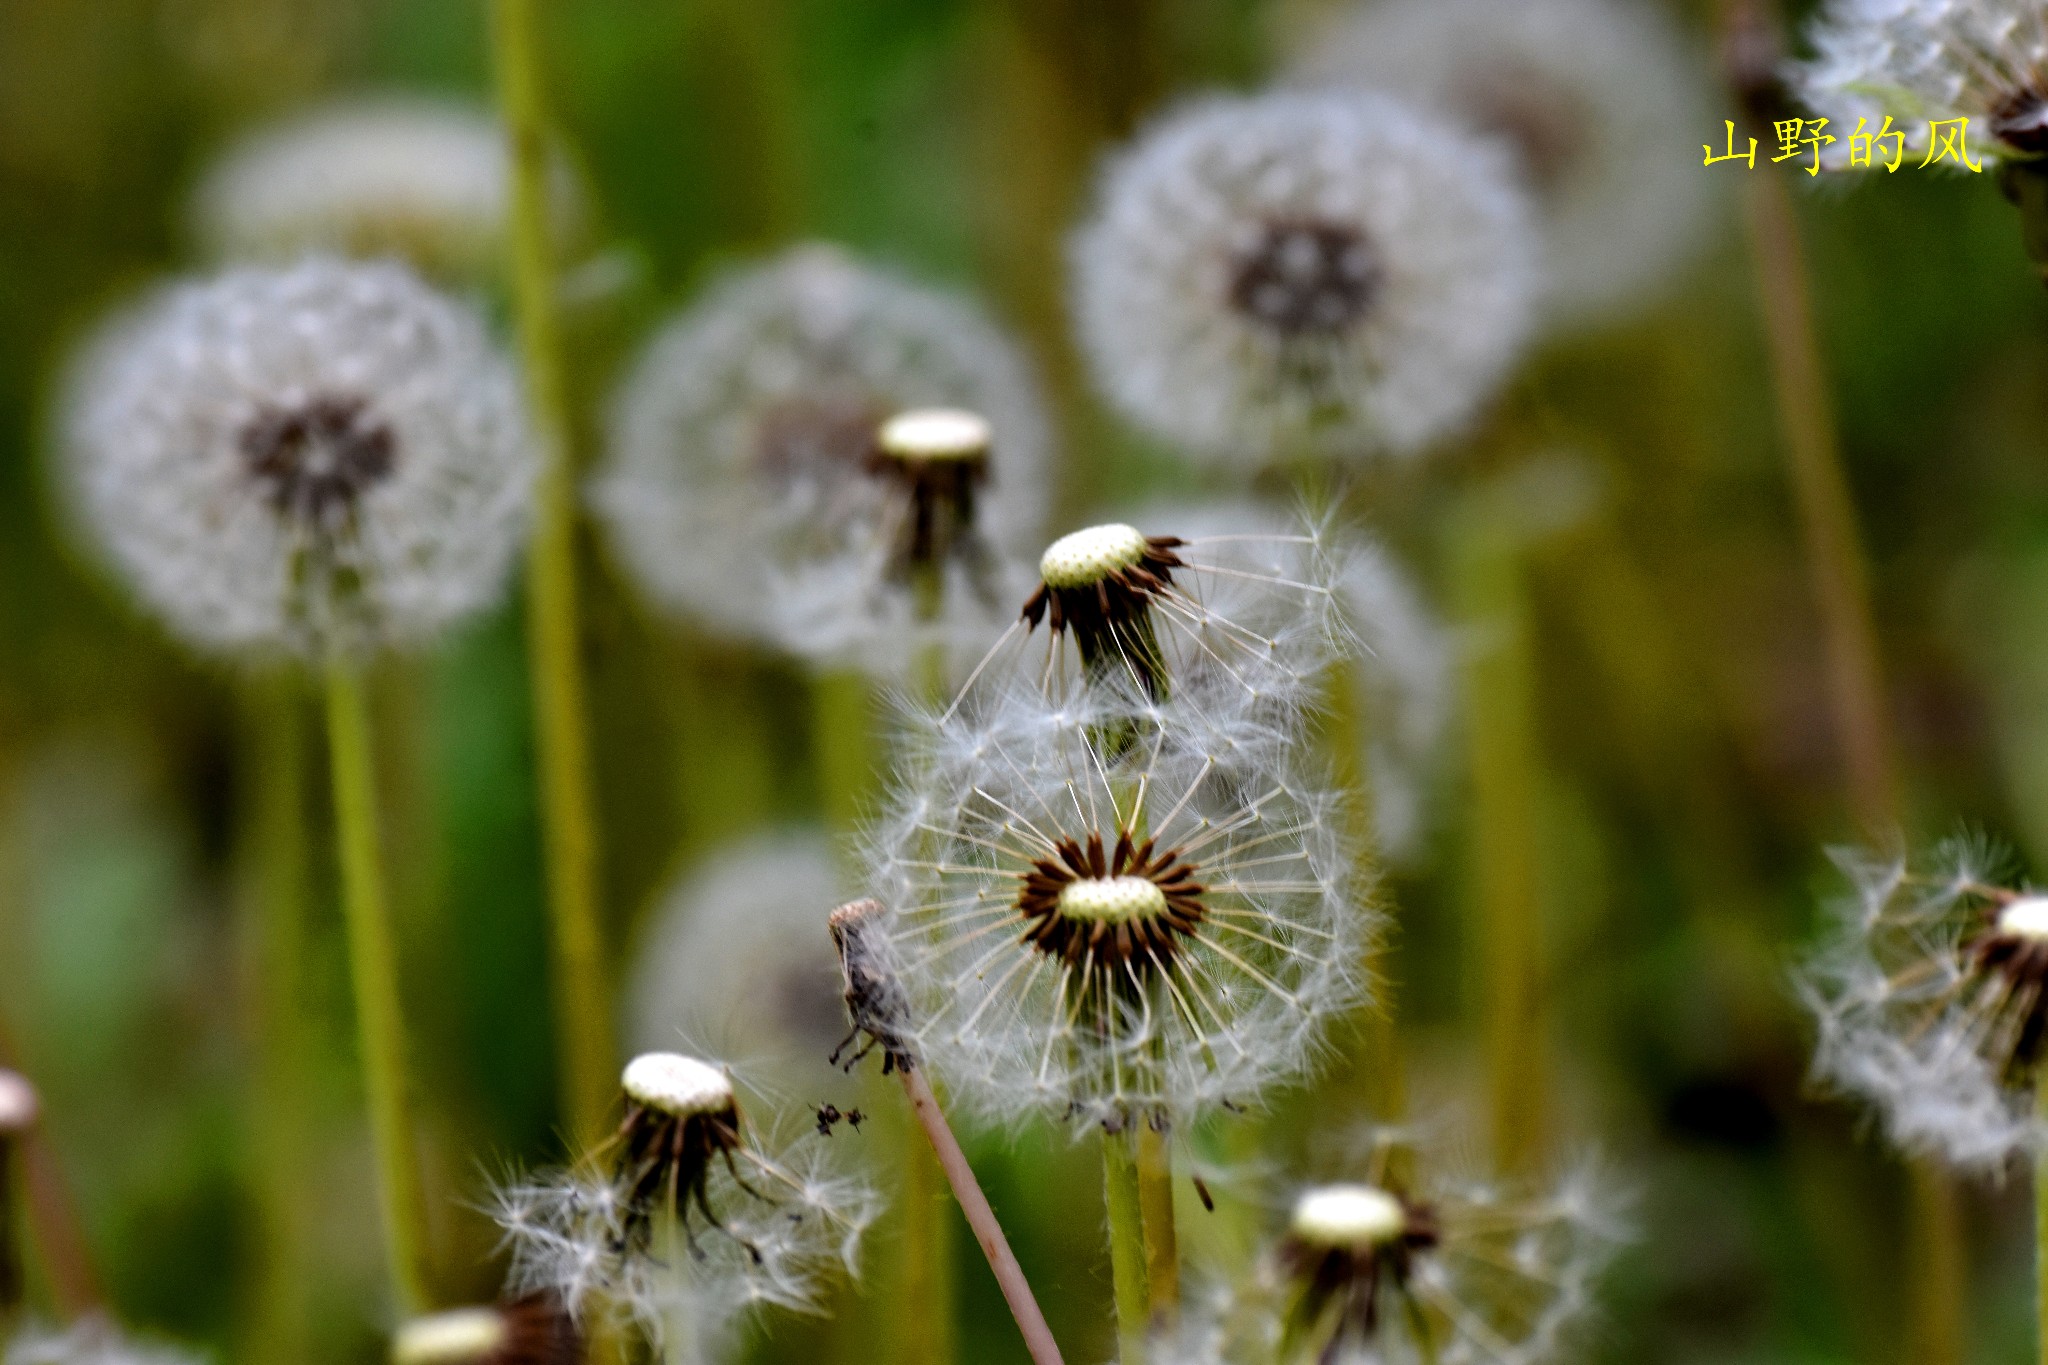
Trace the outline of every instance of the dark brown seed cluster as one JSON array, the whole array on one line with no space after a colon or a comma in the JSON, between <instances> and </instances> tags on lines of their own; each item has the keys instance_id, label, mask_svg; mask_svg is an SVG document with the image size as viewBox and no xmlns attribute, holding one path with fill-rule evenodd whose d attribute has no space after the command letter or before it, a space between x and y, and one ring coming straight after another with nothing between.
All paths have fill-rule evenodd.
<instances>
[{"instance_id":1,"label":"dark brown seed cluster","mask_svg":"<svg viewBox=\"0 0 2048 1365\"><path fill-rule=\"evenodd\" d=\"M922 458L873 447L865 467L870 475L896 492L903 511L889 565L893 577L905 579L956 560L972 560L984 552L977 531L977 498L988 478L989 464L986 451L971 457Z\"/></svg>"},{"instance_id":2,"label":"dark brown seed cluster","mask_svg":"<svg viewBox=\"0 0 2048 1365\"><path fill-rule=\"evenodd\" d=\"M1204 888L1197 879L1197 869L1176 850L1158 850L1151 838L1137 844L1129 831L1123 831L1110 851L1100 833L1091 834L1085 846L1070 838L1058 845L1058 857L1037 860L1025 878L1016 903L1028 922L1023 941L1072 967L1124 981L1126 963L1142 974L1164 970L1205 919ZM1113 917L1077 915L1064 903L1070 888L1083 883L1101 885L1124 878L1145 882L1158 891L1157 910Z\"/></svg>"},{"instance_id":3,"label":"dark brown seed cluster","mask_svg":"<svg viewBox=\"0 0 2048 1365\"><path fill-rule=\"evenodd\" d=\"M1967 957L1981 977L1999 976L2007 997L2002 1007L2010 1026L1992 1031L1994 1037L2011 1039L2007 1055L1994 1059L2002 1065L2007 1083L2030 1084L2048 1039L2048 938L2011 931L2000 926L2000 907L1993 909L1985 927L1966 945Z\"/></svg>"},{"instance_id":4,"label":"dark brown seed cluster","mask_svg":"<svg viewBox=\"0 0 2048 1365\"><path fill-rule=\"evenodd\" d=\"M546 1292L526 1295L498 1305L507 1329L504 1345L499 1352L478 1365L577 1365L585 1359L583 1338L559 1298Z\"/></svg>"},{"instance_id":5,"label":"dark brown seed cluster","mask_svg":"<svg viewBox=\"0 0 2048 1365\"><path fill-rule=\"evenodd\" d=\"M1505 139L1514 149L1529 181L1538 192L1555 192L1580 164L1587 152L1586 130L1594 126L1588 102L1526 65L1497 62L1472 73L1459 87L1458 107L1467 111L1471 126Z\"/></svg>"},{"instance_id":6,"label":"dark brown seed cluster","mask_svg":"<svg viewBox=\"0 0 2048 1365\"><path fill-rule=\"evenodd\" d=\"M1344 1359L1346 1346L1366 1347L1377 1333L1387 1299L1404 1293L1417 1258L1439 1244L1441 1231L1433 1208L1398 1195L1405 1215L1402 1233L1393 1241L1341 1246L1290 1235L1280 1245L1281 1262L1298 1290L1286 1329L1290 1341L1299 1344L1329 1334L1320 1361Z\"/></svg>"},{"instance_id":7,"label":"dark brown seed cluster","mask_svg":"<svg viewBox=\"0 0 2048 1365\"><path fill-rule=\"evenodd\" d=\"M906 1031L910 1008L899 983L882 954L880 939L885 909L878 900L864 899L838 907L827 920L841 962L850 1031L831 1055L830 1062L849 1071L878 1046L883 1052L883 1074L912 1070L915 1060Z\"/></svg>"},{"instance_id":8,"label":"dark brown seed cluster","mask_svg":"<svg viewBox=\"0 0 2048 1365\"><path fill-rule=\"evenodd\" d=\"M1997 102L1990 111L1992 133L2011 148L2032 155L2048 153L2048 94L2030 85L2011 92Z\"/></svg>"},{"instance_id":9,"label":"dark brown seed cluster","mask_svg":"<svg viewBox=\"0 0 2048 1365\"><path fill-rule=\"evenodd\" d=\"M309 528L330 533L347 528L362 494L393 472L396 442L391 429L370 413L367 403L359 397L324 395L290 407L265 406L240 430L239 446L247 468L276 512Z\"/></svg>"},{"instance_id":10,"label":"dark brown seed cluster","mask_svg":"<svg viewBox=\"0 0 2048 1365\"><path fill-rule=\"evenodd\" d=\"M1229 301L1236 310L1286 339L1331 336L1349 329L1370 310L1384 285L1384 270L1362 233L1348 225L1311 219L1276 219L1265 224L1257 242L1236 257L1229 287Z\"/></svg>"},{"instance_id":11,"label":"dark brown seed cluster","mask_svg":"<svg viewBox=\"0 0 2048 1365\"><path fill-rule=\"evenodd\" d=\"M722 1161L739 1187L760 1198L740 1175L734 1155L742 1144L741 1119L735 1102L708 1112L677 1114L629 1099L626 1114L617 1136L620 1149L616 1171L625 1189L624 1250L644 1253L650 1248L655 1219L665 1210L674 1214L693 1253L697 1251L691 1220L692 1205L708 1226L724 1231L724 1225L710 1203L708 1187L714 1161Z\"/></svg>"},{"instance_id":12,"label":"dark brown seed cluster","mask_svg":"<svg viewBox=\"0 0 2048 1365\"><path fill-rule=\"evenodd\" d=\"M1166 689L1165 667L1151 613L1152 603L1172 590L1174 570L1187 566L1175 551L1186 543L1178 537L1146 537L1133 563L1114 567L1088 582L1045 579L1024 606L1021 617L1034 630L1045 620L1053 634L1070 633L1085 668L1094 676L1121 665L1150 696L1162 697Z\"/></svg>"}]
</instances>

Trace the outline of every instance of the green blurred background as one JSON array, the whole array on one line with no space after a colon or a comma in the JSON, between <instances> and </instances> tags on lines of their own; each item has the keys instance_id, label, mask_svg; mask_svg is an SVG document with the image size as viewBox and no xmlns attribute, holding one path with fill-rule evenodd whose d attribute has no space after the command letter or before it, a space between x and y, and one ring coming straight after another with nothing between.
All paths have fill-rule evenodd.
<instances>
[{"instance_id":1,"label":"green blurred background","mask_svg":"<svg viewBox=\"0 0 2048 1365\"><path fill-rule=\"evenodd\" d=\"M1807 1034L1787 991L1788 967L1834 881L1822 848L1850 833L1733 194L1711 246L1665 303L1633 324L1546 350L1516 390L1534 442L1591 472L1592 508L1532 549L1552 1017L1570 1138L1606 1150L1637 1190L1642 1237L1613 1279L1599 1359L1618 1361L1903 1361L1903 1177L1848 1108L1803 1093ZM222 142L255 123L335 92L401 90L490 97L481 0L5 0L0 5L0 1027L45 1090L51 1132L121 1315L230 1357L252 1290L247 1179L249 1035L240 924L254 893L240 867L254 825L242 716L258 688L165 642L60 534L43 475L54 383L69 346L112 302L193 260L183 197ZM1259 82L1279 36L1319 7L1311 0L560 0L545 6L552 99L597 203L597 244L619 285L570 314L583 431L626 352L712 267L793 240L822 236L980 293L1031 340L1062 409L1066 516L1165 484L1174 466L1093 407L1065 334L1059 247L1097 154L1178 91ZM1865 530L1917 838L1980 825L2037 860L2048 855L2048 315L1991 179L1905 175L1801 200L1826 354ZM516 599L430 655L383 665L375 681L406 982L452 1298L490 1293L489 1227L469 1209L513 1165L559 1159L525 665ZM592 553L586 594L608 906L619 943L677 869L751 825L819 816L809 753L810 683L790 666L690 636L652 618ZM306 1209L320 1249L313 1300L320 1362L374 1357L378 1268L331 870L315 859L314 970L301 1002L321 1042ZM1107 1285L1088 1158L1030 1133L977 1152L1072 1361L1107 1356ZM1431 856L1392 887L1403 928L1397 963L1423 1096L1455 1095L1470 1075L1460 780L1440 782ZM2016 1359L2028 1340L2026 1223L2010 1189L1970 1195L1974 1358ZM1451 452L1424 473L1368 481L1358 501L1430 581L1441 501L1496 456ZM966 1360L1023 1359L984 1270L962 1259ZM857 1334L779 1328L761 1358L886 1360Z\"/></svg>"}]
</instances>

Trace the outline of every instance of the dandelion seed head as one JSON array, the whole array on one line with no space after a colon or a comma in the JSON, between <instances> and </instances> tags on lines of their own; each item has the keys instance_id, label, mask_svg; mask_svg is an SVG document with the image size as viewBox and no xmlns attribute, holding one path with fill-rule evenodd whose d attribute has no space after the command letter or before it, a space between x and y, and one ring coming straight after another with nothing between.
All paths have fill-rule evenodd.
<instances>
[{"instance_id":1,"label":"dandelion seed head","mask_svg":"<svg viewBox=\"0 0 2048 1365\"><path fill-rule=\"evenodd\" d=\"M733 1109L735 1098L731 1080L721 1069L699 1060L672 1053L650 1053L636 1057L625 1067L621 1084L630 1101L678 1118L720 1113Z\"/></svg>"},{"instance_id":2,"label":"dandelion seed head","mask_svg":"<svg viewBox=\"0 0 2048 1365\"><path fill-rule=\"evenodd\" d=\"M230 261L286 261L308 252L329 252L359 258L395 256L438 276L474 280L499 267L509 200L508 135L485 111L433 101L385 98L326 106L257 131L235 145L211 168L194 193L193 216L198 235L215 256ZM551 186L551 206L558 236L574 237L584 217L582 189L564 162L556 162Z\"/></svg>"},{"instance_id":3,"label":"dandelion seed head","mask_svg":"<svg viewBox=\"0 0 2048 1365\"><path fill-rule=\"evenodd\" d=\"M1277 749L1260 748L1253 763L1176 724L1141 730L1120 748L1100 744L1101 725L1129 713L1072 706L1073 726L1052 727L1028 686L1013 701L911 736L895 797L870 832L869 883L885 907L888 962L903 994L908 1049L947 1080L958 1103L995 1120L1037 1113L1070 1119L1077 1127L1186 1122L1225 1104L1252 1105L1271 1084L1303 1072L1314 1059L1327 1022L1361 997L1356 965L1379 917L1359 898L1333 804L1322 790L1290 772ZM997 738L978 742L969 733L984 726Z\"/></svg>"},{"instance_id":4,"label":"dandelion seed head","mask_svg":"<svg viewBox=\"0 0 2048 1365\"><path fill-rule=\"evenodd\" d=\"M548 1294L535 1294L494 1305L457 1308L412 1319L399 1327L392 1337L391 1365L574 1365L584 1359L582 1338L560 1304Z\"/></svg>"},{"instance_id":5,"label":"dandelion seed head","mask_svg":"<svg viewBox=\"0 0 2048 1365\"><path fill-rule=\"evenodd\" d=\"M79 521L146 604L185 640L208 650L317 652L419 642L496 599L523 532L536 462L514 374L474 313L428 288L402 266L313 259L284 269L238 268L204 281L173 286L109 326L76 367L66 424L65 480Z\"/></svg>"},{"instance_id":6,"label":"dandelion seed head","mask_svg":"<svg viewBox=\"0 0 2048 1365\"><path fill-rule=\"evenodd\" d=\"M833 248L811 245L729 278L671 322L646 350L612 405L608 454L592 490L620 563L657 603L743 638L766 641L808 658L898 678L935 648L963 666L978 657L1009 622L1023 577L1013 561L1039 540L1047 481L1048 425L1035 381L1017 346L967 302L856 262Z\"/></svg>"},{"instance_id":7,"label":"dandelion seed head","mask_svg":"<svg viewBox=\"0 0 2048 1365\"><path fill-rule=\"evenodd\" d=\"M1816 113L1827 118L1838 141L1824 151L1824 159L1840 167L1849 165L1850 137L1862 119L1866 134L1878 134L1888 114L1908 153L1923 158L1930 147L1930 122L1968 118L1967 146L1970 157L2027 158L2048 151L2048 19L2031 0L1829 0L1808 32L1815 56L1790 72L1795 93ZM1893 156L1889 141L1870 158L1881 165Z\"/></svg>"},{"instance_id":8,"label":"dandelion seed head","mask_svg":"<svg viewBox=\"0 0 2048 1365\"><path fill-rule=\"evenodd\" d=\"M1704 63L1659 14L1627 0L1385 0L1352 7L1306 34L1289 72L1291 81L1307 87L1369 89L1415 101L1507 146L1534 198L1542 231L1544 307L1554 323L1571 326L1608 320L1653 296L1697 250L1712 216L1712 181L1670 150L1697 141L1702 128L1717 126Z\"/></svg>"},{"instance_id":9,"label":"dandelion seed head","mask_svg":"<svg viewBox=\"0 0 2048 1365\"><path fill-rule=\"evenodd\" d=\"M1409 1216L1399 1198L1371 1185L1337 1185L1309 1189L1297 1199L1289 1224L1290 1235L1305 1242L1327 1247L1378 1247L1398 1241L1407 1229Z\"/></svg>"},{"instance_id":10,"label":"dandelion seed head","mask_svg":"<svg viewBox=\"0 0 2048 1365\"><path fill-rule=\"evenodd\" d=\"M1939 848L1923 872L1900 858L1840 850L1834 856L1851 881L1851 892L1831 905L1827 936L1797 973L1798 992L1817 1022L1813 1075L1818 1084L1872 1105L1889 1139L1904 1150L1996 1176L2023 1153L2039 1150L2048 1132L2034 1112L2033 1093L2048 1027L2048 901L1978 877L2000 863L1979 844L1965 839Z\"/></svg>"},{"instance_id":11,"label":"dandelion seed head","mask_svg":"<svg viewBox=\"0 0 2048 1365\"><path fill-rule=\"evenodd\" d=\"M1103 169L1092 216L1072 241L1072 308L1099 385L1128 417L1209 462L1261 464L1306 454L1413 453L1471 419L1516 357L1529 327L1535 258L1530 210L1505 153L1437 118L1378 95L1282 92L1251 98L1210 98L1170 113Z\"/></svg>"}]
</instances>

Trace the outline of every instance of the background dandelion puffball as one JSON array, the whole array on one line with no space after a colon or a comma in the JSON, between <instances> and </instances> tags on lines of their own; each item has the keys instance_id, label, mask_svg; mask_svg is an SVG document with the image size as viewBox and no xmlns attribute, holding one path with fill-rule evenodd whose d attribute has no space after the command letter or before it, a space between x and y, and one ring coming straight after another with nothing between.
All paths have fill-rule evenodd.
<instances>
[{"instance_id":1,"label":"background dandelion puffball","mask_svg":"<svg viewBox=\"0 0 2048 1365\"><path fill-rule=\"evenodd\" d=\"M536 462L515 374L472 311L435 292L403 266L315 259L285 269L241 267L201 282L173 285L109 325L76 366L69 388L63 476L80 519L135 593L183 639L214 652L416 643L496 599L523 538Z\"/></svg>"},{"instance_id":2,"label":"background dandelion puffball","mask_svg":"<svg viewBox=\"0 0 2048 1365\"><path fill-rule=\"evenodd\" d=\"M1677 155L1720 126L1703 65L1661 13L1631 0L1393 0L1357 6L1307 35L1292 65L1291 80L1307 85L1377 90L1414 100L1509 147L1538 206L1543 238L1544 304L1551 321L1566 326L1608 320L1654 296L1703 242L1713 206L1713 183L1692 159Z\"/></svg>"},{"instance_id":3,"label":"background dandelion puffball","mask_svg":"<svg viewBox=\"0 0 2048 1365\"><path fill-rule=\"evenodd\" d=\"M592 490L615 552L634 582L661 605L738 637L766 641L807 657L899 673L923 644L936 643L970 664L1014 615L1024 590L1007 579L991 593L950 571L941 616L920 622L909 592L889 580L895 493L862 469L880 422L911 408L964 408L985 417L993 431L986 482L978 494L978 526L996 557L1036 552L1045 511L1049 431L1037 386L1022 352L980 312L963 300L859 263L837 249L812 244L727 278L655 336L621 388L611 410L609 451Z\"/></svg>"},{"instance_id":4,"label":"background dandelion puffball","mask_svg":"<svg viewBox=\"0 0 2048 1365\"><path fill-rule=\"evenodd\" d=\"M1098 385L1128 418L1207 463L1255 465L1299 455L1413 454L1469 421L1513 365L1529 332L1537 282L1534 213L1505 149L1387 97L1332 93L1281 93L1248 98L1209 97L1167 115L1105 165L1092 215L1072 241L1071 309Z\"/></svg>"},{"instance_id":5,"label":"background dandelion puffball","mask_svg":"<svg viewBox=\"0 0 2048 1365\"><path fill-rule=\"evenodd\" d=\"M501 268L509 198L507 134L493 114L463 105L417 98L388 97L333 103L256 130L230 146L195 187L191 211L196 236L216 258L231 261L278 261L316 250L356 257L397 256L435 274L469 279ZM574 239L586 218L583 187L559 157L552 166L550 205L558 239Z\"/></svg>"}]
</instances>

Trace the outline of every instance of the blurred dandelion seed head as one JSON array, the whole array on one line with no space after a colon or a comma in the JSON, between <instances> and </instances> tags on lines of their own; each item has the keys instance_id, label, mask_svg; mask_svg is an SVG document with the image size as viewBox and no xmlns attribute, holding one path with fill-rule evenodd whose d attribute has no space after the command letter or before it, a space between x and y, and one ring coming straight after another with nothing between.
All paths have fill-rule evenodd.
<instances>
[{"instance_id":1,"label":"blurred dandelion seed head","mask_svg":"<svg viewBox=\"0 0 2048 1365\"><path fill-rule=\"evenodd\" d=\"M424 100L382 98L323 107L253 133L229 149L198 184L191 209L198 237L216 257L231 261L284 261L309 251L326 251L359 258L394 256L437 276L466 280L484 277L500 267L509 203L507 133L493 116L482 110ZM559 237L575 237L585 216L583 188L565 163L557 159L550 188L552 217Z\"/></svg>"},{"instance_id":2,"label":"blurred dandelion seed head","mask_svg":"<svg viewBox=\"0 0 2048 1365\"><path fill-rule=\"evenodd\" d=\"M1554 321L1567 325L1602 322L1637 307L1659 291L1701 246L1711 215L1712 182L1670 149L1691 144L1716 115L1706 66L1659 12L1628 0L1387 0L1353 6L1304 36L1289 77L1304 87L1373 90L1417 102L1506 146L1535 198L1542 228L1544 307Z\"/></svg>"},{"instance_id":3,"label":"blurred dandelion seed head","mask_svg":"<svg viewBox=\"0 0 2048 1365\"><path fill-rule=\"evenodd\" d=\"M167 1347L139 1343L129 1339L104 1318L89 1316L60 1331L30 1326L17 1332L0 1355L0 1365L200 1365L200 1357Z\"/></svg>"},{"instance_id":4,"label":"blurred dandelion seed head","mask_svg":"<svg viewBox=\"0 0 2048 1365\"><path fill-rule=\"evenodd\" d=\"M856 262L836 249L811 245L731 277L676 317L645 351L613 404L608 453L592 492L622 566L655 601L742 638L764 640L815 661L849 664L886 677L900 676L934 646L959 663L972 663L1004 627L1023 578L1012 561L1038 540L1047 495L1048 423L1031 369L1013 342L967 302Z\"/></svg>"},{"instance_id":5,"label":"blurred dandelion seed head","mask_svg":"<svg viewBox=\"0 0 2048 1365\"><path fill-rule=\"evenodd\" d=\"M137 592L182 638L221 651L356 649L421 641L496 599L525 527L535 459L514 372L472 312L428 288L402 266L313 259L285 269L245 268L170 288L110 325L75 368L66 415L65 482L81 522Z\"/></svg>"},{"instance_id":6,"label":"blurred dandelion seed head","mask_svg":"<svg viewBox=\"0 0 2048 1365\"><path fill-rule=\"evenodd\" d=\"M0 1067L0 1138L16 1136L28 1131L36 1125L40 1115L40 1104L37 1092L27 1078L16 1072Z\"/></svg>"},{"instance_id":7,"label":"blurred dandelion seed head","mask_svg":"<svg viewBox=\"0 0 2048 1365\"><path fill-rule=\"evenodd\" d=\"M2048 1029L2048 899L2006 890L1988 877L1980 848L1955 842L1938 849L1925 872L1911 870L1904 860L1841 850L1834 855L1854 888L1833 907L1828 935L1799 973L1799 990L1819 1025L1813 1068L1817 1081L1874 1105L1890 1140L1910 1152L1938 1156L1958 1166L1998 1173L2016 1156L2038 1149L2048 1133L2034 1112L2034 1094Z\"/></svg>"},{"instance_id":8,"label":"blurred dandelion seed head","mask_svg":"<svg viewBox=\"0 0 2048 1365\"><path fill-rule=\"evenodd\" d=\"M496 1307L468 1307L445 1311L408 1321L393 1336L390 1365L487 1365L500 1359L510 1336L510 1324Z\"/></svg>"},{"instance_id":9,"label":"blurred dandelion seed head","mask_svg":"<svg viewBox=\"0 0 2048 1365\"><path fill-rule=\"evenodd\" d=\"M1249 98L1209 98L1168 115L1106 165L1091 217L1073 238L1071 301L1079 333L1101 389L1129 418L1210 463L1255 465L1312 454L1412 453L1467 423L1504 376L1527 336L1536 277L1532 213L1505 152L1441 119L1379 95L1278 93Z\"/></svg>"},{"instance_id":10,"label":"blurred dandelion seed head","mask_svg":"<svg viewBox=\"0 0 2048 1365\"><path fill-rule=\"evenodd\" d=\"M1973 157L2028 159L2048 150L2048 24L2036 0L1830 0L1808 31L1815 57L1791 70L1793 89L1814 112L1827 117L1839 140L1824 151L1824 161L1849 165L1850 135L1864 119L1867 134L1879 134L1888 115L1898 120L1888 132L1902 133L1906 150L1921 156L1929 149L1932 122L1968 118L1967 147ZM1892 159L1889 148L1870 158L1877 165Z\"/></svg>"},{"instance_id":11,"label":"blurred dandelion seed head","mask_svg":"<svg viewBox=\"0 0 2048 1365\"><path fill-rule=\"evenodd\" d=\"M1329 1248L1369 1248L1389 1245L1401 1239L1409 1229L1409 1211L1397 1196L1370 1185L1336 1185L1309 1189L1297 1198L1289 1223L1289 1235L1305 1244Z\"/></svg>"}]
</instances>

